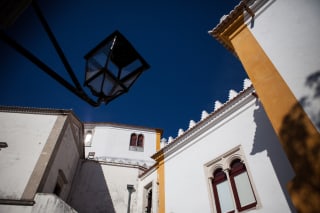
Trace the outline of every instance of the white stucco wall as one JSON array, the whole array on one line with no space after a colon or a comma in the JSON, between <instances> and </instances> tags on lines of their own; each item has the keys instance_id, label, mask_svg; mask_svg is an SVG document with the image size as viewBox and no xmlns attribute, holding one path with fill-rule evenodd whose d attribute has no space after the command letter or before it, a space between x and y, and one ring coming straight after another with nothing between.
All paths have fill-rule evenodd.
<instances>
[{"instance_id":1,"label":"white stucco wall","mask_svg":"<svg viewBox=\"0 0 320 213\"><path fill-rule=\"evenodd\" d=\"M44 193L53 193L56 183L57 183L58 171L62 170L67 180L67 183L63 185L61 193L59 196L64 200L66 200L70 190L74 176L80 157L80 155L77 147L79 142L75 141L72 130L70 125L68 125L62 138L52 164L42 191Z\"/></svg>"},{"instance_id":2,"label":"white stucco wall","mask_svg":"<svg viewBox=\"0 0 320 213\"><path fill-rule=\"evenodd\" d=\"M137 192L138 197L137 198L137 213L141 212L145 212L145 209L147 204L145 203L146 199L146 195L147 196L145 192L146 191L146 187L150 187L151 185L152 191L152 209L151 213L157 213L158 211L158 181L157 177L158 177L156 169L151 170L148 174L141 178L139 178L139 180Z\"/></svg>"},{"instance_id":3,"label":"white stucco wall","mask_svg":"<svg viewBox=\"0 0 320 213\"><path fill-rule=\"evenodd\" d=\"M53 194L39 193L37 193L35 197L35 204L32 208L32 209L31 213L42 213L46 212L55 213L77 213L77 211L75 210L66 203L59 197Z\"/></svg>"},{"instance_id":4,"label":"white stucco wall","mask_svg":"<svg viewBox=\"0 0 320 213\"><path fill-rule=\"evenodd\" d=\"M38 192L35 196L35 201L34 205L30 206L16 205L0 205L0 212L7 213L43 213L47 212L54 213L77 213L77 211L75 210L61 199L61 198L53 194L39 193Z\"/></svg>"},{"instance_id":5,"label":"white stucco wall","mask_svg":"<svg viewBox=\"0 0 320 213\"><path fill-rule=\"evenodd\" d=\"M175 213L211 212L209 200L208 180L205 176L204 165L229 151L239 145L241 145L247 161L247 167L252 177L252 181L258 198L258 208L251 212L291 212L290 205L286 199L287 193L284 189L287 182L293 175L290 165L284 154L268 120L263 110L261 105L254 100L251 101L238 110L201 133L192 138L186 139L189 141L188 145L175 151L171 154L166 155L165 166L165 194L166 212Z\"/></svg>"},{"instance_id":6,"label":"white stucco wall","mask_svg":"<svg viewBox=\"0 0 320 213\"><path fill-rule=\"evenodd\" d=\"M53 126L58 116L52 115L26 114L0 112L0 141L8 144L8 148L1 149L0 154L0 199L20 199L23 193L31 175L41 152L45 144Z\"/></svg>"},{"instance_id":7,"label":"white stucco wall","mask_svg":"<svg viewBox=\"0 0 320 213\"><path fill-rule=\"evenodd\" d=\"M97 126L94 128L94 132L92 140L91 147L85 147L85 154L87 158L89 152L95 152L95 157L111 157L115 158L136 159L146 161L150 166L154 161L150 157L156 150L156 131L148 131L143 129L135 128L122 127L110 126L107 125L103 126ZM133 151L129 150L130 137L132 133L140 134L144 134L144 148L143 152L137 151Z\"/></svg>"},{"instance_id":8,"label":"white stucco wall","mask_svg":"<svg viewBox=\"0 0 320 213\"><path fill-rule=\"evenodd\" d=\"M320 33L320 0L276 0L274 1L268 1L264 7L257 11L254 23L254 27L250 28L253 34L257 40L290 88L294 94L298 101L300 101L315 125L320 129L320 98L313 95L318 92L316 88L320 83L320 47L319 43ZM308 86L307 79L313 75L314 83L312 86Z\"/></svg>"},{"instance_id":9,"label":"white stucco wall","mask_svg":"<svg viewBox=\"0 0 320 213\"><path fill-rule=\"evenodd\" d=\"M138 184L138 176L141 172L139 169L130 167L122 167L118 166L102 165L102 170L104 174L110 192L111 198L113 202L114 207L117 213L127 213L129 193L127 189L127 184L133 185L135 190L131 195L131 205L130 212L133 213L137 212L137 192L136 192Z\"/></svg>"},{"instance_id":10,"label":"white stucco wall","mask_svg":"<svg viewBox=\"0 0 320 213\"><path fill-rule=\"evenodd\" d=\"M130 213L137 213L137 202L138 176L142 171L136 167L122 165L113 165L100 163L92 160L85 160L82 161L76 176L68 202L73 207L80 212L85 213L99 212L122 213L126 213L127 211L129 194L127 188L127 184L133 185L135 190L132 194L131 199L131 204Z\"/></svg>"}]
</instances>

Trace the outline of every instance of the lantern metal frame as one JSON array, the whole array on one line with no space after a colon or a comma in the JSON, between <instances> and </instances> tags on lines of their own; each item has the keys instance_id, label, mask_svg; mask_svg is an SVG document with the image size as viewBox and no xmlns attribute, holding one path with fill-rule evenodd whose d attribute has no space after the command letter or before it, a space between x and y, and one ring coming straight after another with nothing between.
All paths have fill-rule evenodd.
<instances>
[{"instance_id":1,"label":"lantern metal frame","mask_svg":"<svg viewBox=\"0 0 320 213\"><path fill-rule=\"evenodd\" d=\"M86 63L85 81L84 85L89 87L93 95L97 96L99 102L109 102L119 96L127 92L133 84L142 73L144 71L149 68L148 64L135 49L131 44L119 31L115 31L88 53L85 55Z\"/></svg>"},{"instance_id":2,"label":"lantern metal frame","mask_svg":"<svg viewBox=\"0 0 320 213\"><path fill-rule=\"evenodd\" d=\"M59 57L71 79L72 83L66 80L46 64L24 47L6 34L2 28L0 31L0 39L6 43L15 50L30 61L55 80L77 96L92 106L96 107L103 103L107 104L122 94L126 93L142 72L150 68L146 61L142 58L126 38L118 31L116 31L109 36L99 44L85 56L85 59L89 60L98 49L101 48L113 38L113 44L117 39L124 43L124 47L128 48L129 52L133 53L136 58L141 62L141 66L137 69L133 70L133 74L128 77L135 77L130 85L127 85L122 81L127 79L120 78L123 67L118 70L121 74L115 75L109 70L105 68L99 74L113 78L113 85L111 88L121 87L121 91L116 93L108 92L110 93L96 92L90 84L92 80L86 78L84 85L89 87L93 95L97 96L97 100L93 100L90 96L86 94L69 63L52 31L41 10L36 0L35 0L30 3L36 14L55 49ZM111 47L110 53L106 58L106 64L108 64L117 53ZM121 50L120 53L126 53L126 50ZM120 57L124 57L127 55L119 56ZM110 46L114 48L114 45ZM121 61L126 59L120 59Z\"/></svg>"}]
</instances>

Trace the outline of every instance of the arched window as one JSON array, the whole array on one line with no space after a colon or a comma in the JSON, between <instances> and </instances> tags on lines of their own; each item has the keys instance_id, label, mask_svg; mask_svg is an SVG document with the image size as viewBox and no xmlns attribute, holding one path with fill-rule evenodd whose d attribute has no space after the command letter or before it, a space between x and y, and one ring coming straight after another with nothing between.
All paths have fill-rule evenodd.
<instances>
[{"instance_id":1,"label":"arched window","mask_svg":"<svg viewBox=\"0 0 320 213\"><path fill-rule=\"evenodd\" d=\"M143 147L144 143L144 136L141 134L138 135L138 139L137 146L139 147Z\"/></svg>"},{"instance_id":2,"label":"arched window","mask_svg":"<svg viewBox=\"0 0 320 213\"><path fill-rule=\"evenodd\" d=\"M231 162L229 172L225 173L222 168L215 169L213 173L212 182L213 196L217 213L230 213L235 212L235 208L239 212L249 209L257 205L257 201L249 178L245 164L239 159L236 159Z\"/></svg>"},{"instance_id":3,"label":"arched window","mask_svg":"<svg viewBox=\"0 0 320 213\"><path fill-rule=\"evenodd\" d=\"M219 168L214 171L212 180L212 184L215 202L217 213L234 212L234 207L232 197L230 190L230 185L229 187L228 179L226 173L221 169L223 168Z\"/></svg>"},{"instance_id":4,"label":"arched window","mask_svg":"<svg viewBox=\"0 0 320 213\"><path fill-rule=\"evenodd\" d=\"M235 201L238 211L242 211L253 207L256 206L257 202L254 194L248 174L244 163L242 163L240 159L236 159L231 162L230 167L230 172L229 172L231 187L232 185L232 190L234 195Z\"/></svg>"},{"instance_id":5,"label":"arched window","mask_svg":"<svg viewBox=\"0 0 320 213\"><path fill-rule=\"evenodd\" d=\"M137 135L136 133L132 133L130 139L129 150L133 151L137 151L142 152L144 151L144 135L142 134Z\"/></svg>"},{"instance_id":6,"label":"arched window","mask_svg":"<svg viewBox=\"0 0 320 213\"><path fill-rule=\"evenodd\" d=\"M249 166L245 162L245 155L243 151L241 146L238 146L225 153L215 159L211 160L205 164L206 177L208 177L208 184L210 195L211 206L215 213L242 212L246 212L250 209L255 209L259 202L258 198L255 193L254 189L254 185L250 177Z\"/></svg>"},{"instance_id":7,"label":"arched window","mask_svg":"<svg viewBox=\"0 0 320 213\"><path fill-rule=\"evenodd\" d=\"M130 139L130 146L136 146L137 136L135 133L132 133Z\"/></svg>"}]
</instances>

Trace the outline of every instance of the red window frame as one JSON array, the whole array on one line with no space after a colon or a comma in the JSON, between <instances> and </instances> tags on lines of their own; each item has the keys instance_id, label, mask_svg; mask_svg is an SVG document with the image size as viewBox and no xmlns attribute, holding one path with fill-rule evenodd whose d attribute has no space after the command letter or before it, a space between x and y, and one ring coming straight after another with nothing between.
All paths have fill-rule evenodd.
<instances>
[{"instance_id":1,"label":"red window frame","mask_svg":"<svg viewBox=\"0 0 320 213\"><path fill-rule=\"evenodd\" d=\"M244 206L241 206L239 195L237 190L234 178L238 175L245 172L246 174L247 172L247 170L245 164L240 161L240 159L235 159L237 160L232 161L230 165L230 169L231 168L229 172L230 181L234 197L237 209L240 211L246 210L256 206L257 204L257 200L254 192L249 178L251 189L255 199L255 202L249 204Z\"/></svg>"},{"instance_id":2,"label":"red window frame","mask_svg":"<svg viewBox=\"0 0 320 213\"><path fill-rule=\"evenodd\" d=\"M130 139L130 146L136 146L137 142L137 135L134 133L132 133Z\"/></svg>"},{"instance_id":3,"label":"red window frame","mask_svg":"<svg viewBox=\"0 0 320 213\"><path fill-rule=\"evenodd\" d=\"M228 180L226 173L221 169L223 168L219 168L215 170L213 174L212 185L214 197L215 202L216 206L217 213L221 213L221 207L218 193L217 188L217 186L218 184ZM229 213L234 213L235 211L233 210L231 211L227 212Z\"/></svg>"},{"instance_id":4,"label":"red window frame","mask_svg":"<svg viewBox=\"0 0 320 213\"><path fill-rule=\"evenodd\" d=\"M139 147L143 147L144 145L144 136L141 134L138 135L137 146Z\"/></svg>"}]
</instances>

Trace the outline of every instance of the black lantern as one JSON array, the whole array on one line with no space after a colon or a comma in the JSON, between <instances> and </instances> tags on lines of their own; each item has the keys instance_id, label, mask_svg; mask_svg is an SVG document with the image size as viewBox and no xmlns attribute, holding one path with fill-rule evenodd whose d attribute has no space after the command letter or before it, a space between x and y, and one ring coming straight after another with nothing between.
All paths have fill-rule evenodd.
<instances>
[{"instance_id":1,"label":"black lantern","mask_svg":"<svg viewBox=\"0 0 320 213\"><path fill-rule=\"evenodd\" d=\"M119 31L116 31L99 44L85 56L86 62L85 81L84 85L89 87L93 95L98 97L98 101L107 103L124 93L126 93L141 74L144 71L150 67L147 63L139 54L129 42Z\"/></svg>"},{"instance_id":2,"label":"black lantern","mask_svg":"<svg viewBox=\"0 0 320 213\"><path fill-rule=\"evenodd\" d=\"M97 102L86 94L76 76L48 24L36 0L19 0L15 1L5 0L5 8L0 7L0 18L3 12L6 19L0 22L0 29L3 29L12 24L22 11L30 4L33 6L35 12L54 47L72 81L71 83L61 76L28 50L11 38L2 30L0 30L0 39L2 40L32 62L42 70L66 88L88 103L93 106L98 106L102 103L108 103L122 94L127 92L143 71L149 68L149 66L128 41L120 32L116 31L109 36L98 45L85 56L86 61L85 80L84 85L89 87L93 95L97 97Z\"/></svg>"}]
</instances>

